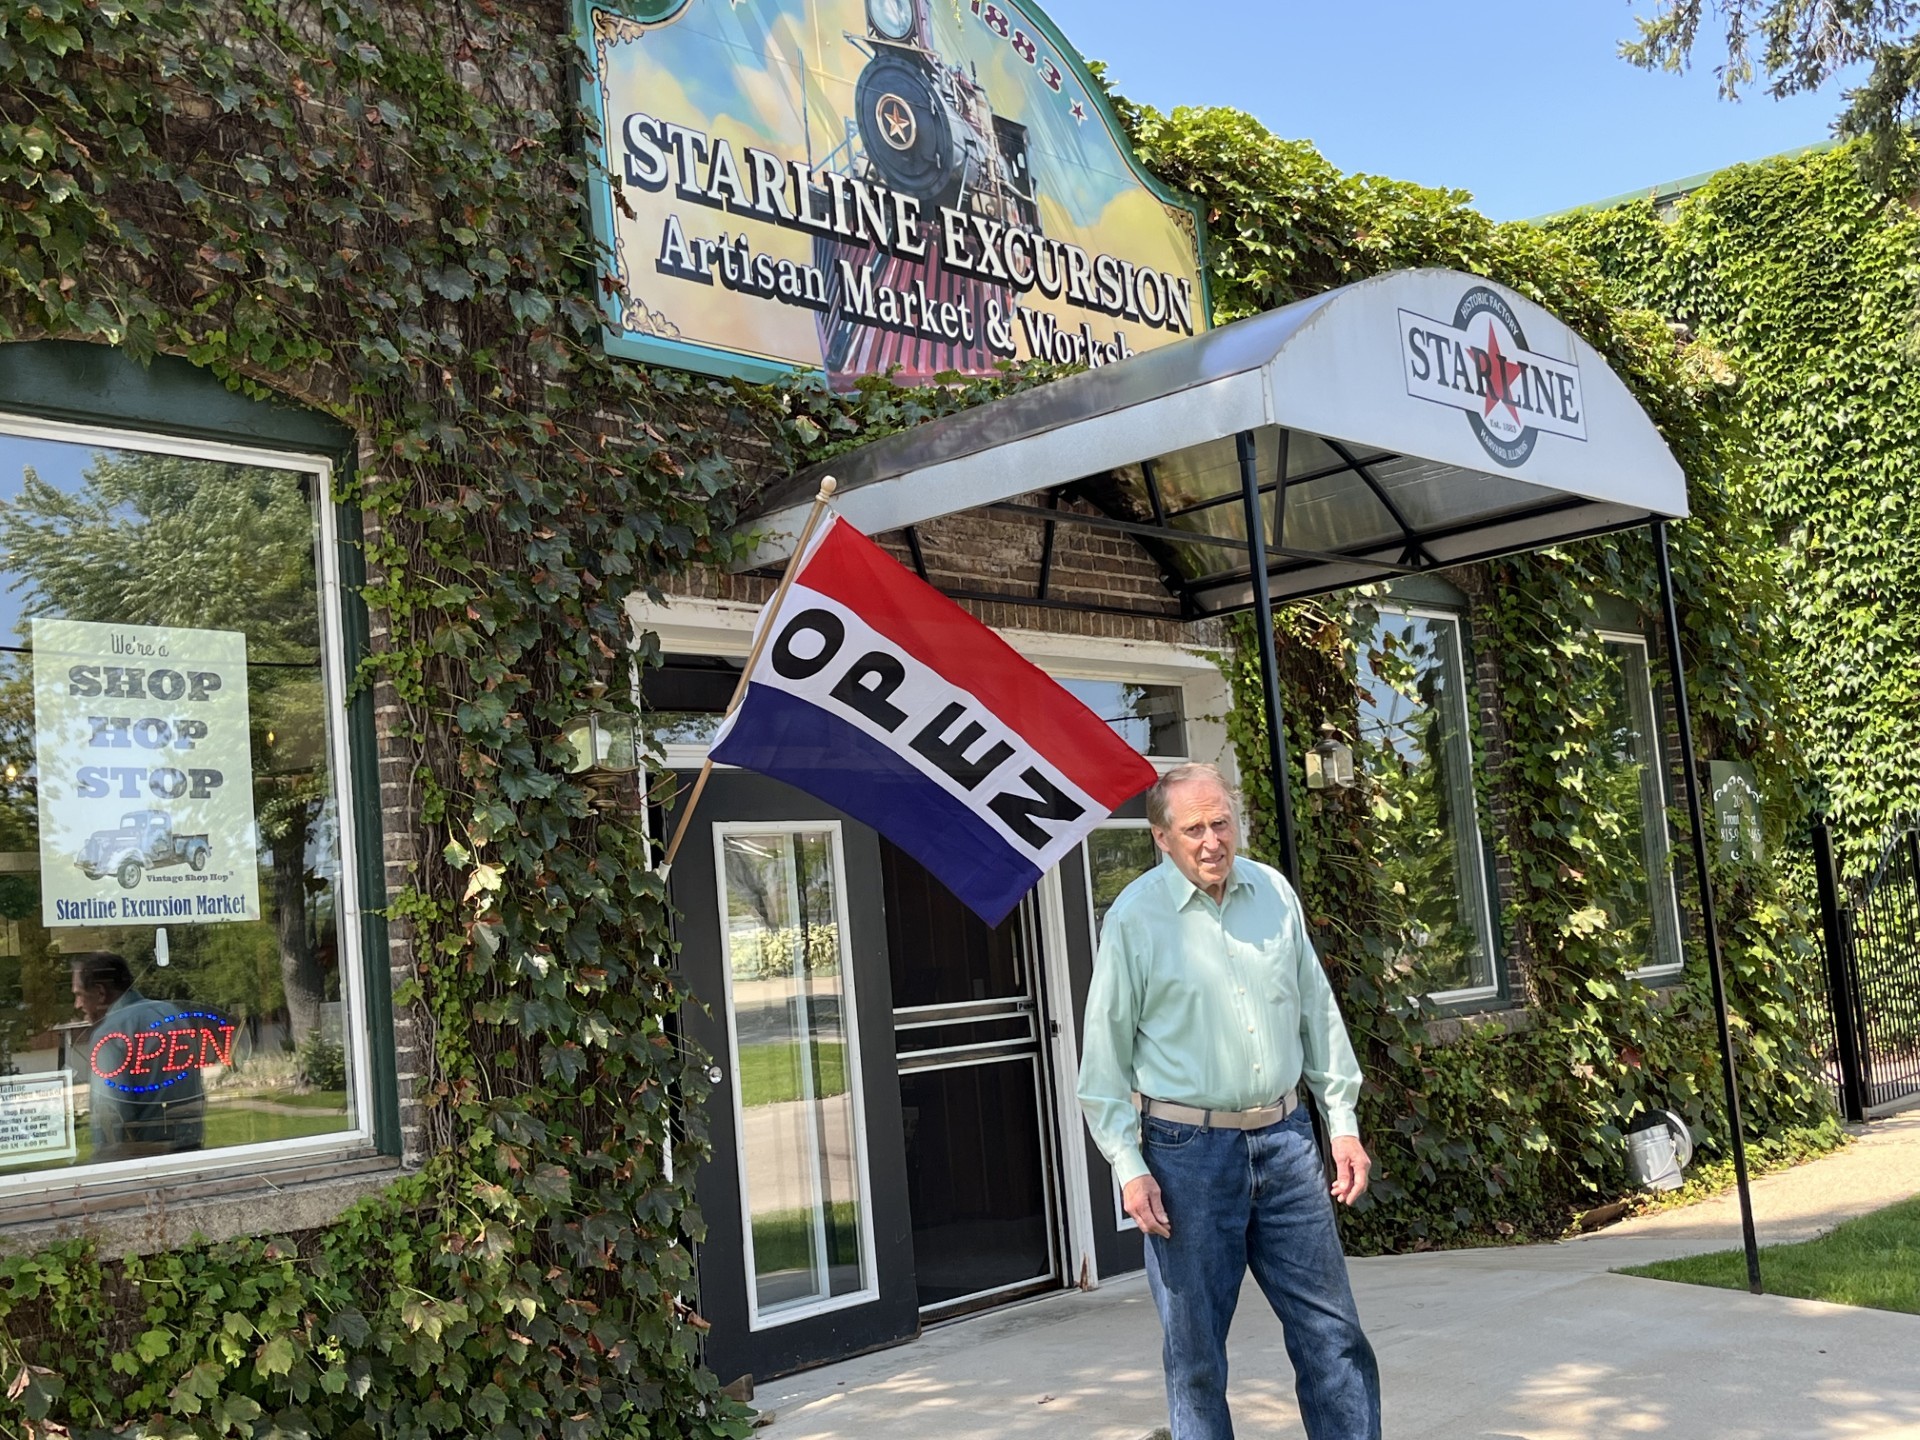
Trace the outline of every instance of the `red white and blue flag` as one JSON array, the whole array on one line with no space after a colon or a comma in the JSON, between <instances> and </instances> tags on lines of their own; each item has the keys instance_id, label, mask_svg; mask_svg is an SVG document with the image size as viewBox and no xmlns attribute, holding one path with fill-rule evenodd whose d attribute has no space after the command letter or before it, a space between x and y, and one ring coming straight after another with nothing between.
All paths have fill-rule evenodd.
<instances>
[{"instance_id":1,"label":"red white and blue flag","mask_svg":"<svg viewBox=\"0 0 1920 1440\"><path fill-rule=\"evenodd\" d=\"M1038 880L1114 809L1153 783L1156 771L1097 716L988 628L918 578L836 515L793 562L793 577L777 612L760 618L768 634L741 703L721 728L711 758L783 780L872 827L915 858L987 923L998 924Z\"/></svg>"}]
</instances>

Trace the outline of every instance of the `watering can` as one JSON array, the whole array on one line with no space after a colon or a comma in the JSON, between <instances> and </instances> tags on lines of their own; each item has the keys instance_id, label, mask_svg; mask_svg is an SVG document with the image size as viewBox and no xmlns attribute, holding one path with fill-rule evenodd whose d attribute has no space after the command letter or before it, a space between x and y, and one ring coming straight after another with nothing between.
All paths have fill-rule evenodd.
<instances>
[{"instance_id":1,"label":"watering can","mask_svg":"<svg viewBox=\"0 0 1920 1440\"><path fill-rule=\"evenodd\" d=\"M1640 1117L1626 1134L1628 1168L1634 1183L1646 1189L1665 1191L1679 1188L1684 1182L1683 1170L1693 1156L1694 1146L1690 1131L1682 1119L1672 1111L1654 1110Z\"/></svg>"}]
</instances>

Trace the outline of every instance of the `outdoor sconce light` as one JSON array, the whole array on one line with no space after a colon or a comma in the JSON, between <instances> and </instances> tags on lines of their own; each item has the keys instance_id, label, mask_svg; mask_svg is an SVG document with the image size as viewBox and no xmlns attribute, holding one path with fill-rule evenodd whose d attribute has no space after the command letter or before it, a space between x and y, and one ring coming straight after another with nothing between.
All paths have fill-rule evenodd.
<instances>
[{"instance_id":1,"label":"outdoor sconce light","mask_svg":"<svg viewBox=\"0 0 1920 1440\"><path fill-rule=\"evenodd\" d=\"M630 715L600 712L590 712L575 719L564 733L576 756L568 773L582 776L594 792L595 803L603 806L620 803L613 792L621 778L639 771L642 761L635 718Z\"/></svg>"},{"instance_id":2,"label":"outdoor sconce light","mask_svg":"<svg viewBox=\"0 0 1920 1440\"><path fill-rule=\"evenodd\" d=\"M1355 782L1352 751L1349 746L1335 738L1335 727L1330 723L1322 723L1321 738L1306 754L1305 758L1308 789L1351 788Z\"/></svg>"}]
</instances>

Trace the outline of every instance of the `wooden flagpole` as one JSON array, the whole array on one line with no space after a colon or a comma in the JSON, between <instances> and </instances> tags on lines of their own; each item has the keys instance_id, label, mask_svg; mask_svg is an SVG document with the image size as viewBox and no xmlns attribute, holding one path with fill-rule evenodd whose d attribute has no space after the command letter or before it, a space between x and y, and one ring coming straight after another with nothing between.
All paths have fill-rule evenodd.
<instances>
[{"instance_id":1,"label":"wooden flagpole","mask_svg":"<svg viewBox=\"0 0 1920 1440\"><path fill-rule=\"evenodd\" d=\"M760 626L725 714L730 717L739 706L772 629L772 621L789 589L796 570L796 562L804 553L837 488L837 481L830 475L822 478L813 506L780 580L764 611L768 623ZM663 880L670 870L713 768L710 756L703 764L664 855L660 869Z\"/></svg>"}]
</instances>

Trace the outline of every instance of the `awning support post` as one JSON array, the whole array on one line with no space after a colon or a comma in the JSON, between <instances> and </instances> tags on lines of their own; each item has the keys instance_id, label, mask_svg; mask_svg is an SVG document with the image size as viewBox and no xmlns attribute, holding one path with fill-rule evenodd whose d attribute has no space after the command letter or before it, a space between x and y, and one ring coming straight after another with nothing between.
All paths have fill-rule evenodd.
<instances>
[{"instance_id":1,"label":"awning support post","mask_svg":"<svg viewBox=\"0 0 1920 1440\"><path fill-rule=\"evenodd\" d=\"M1299 886L1298 859L1291 809L1290 782L1285 743L1285 731L1269 579L1264 520L1261 509L1255 432L1242 430L1235 438L1242 488L1262 683L1264 692L1269 770L1275 805L1274 821L1278 829L1280 867L1290 884ZM1288 431L1280 429L1280 486L1285 486Z\"/></svg>"},{"instance_id":2,"label":"awning support post","mask_svg":"<svg viewBox=\"0 0 1920 1440\"><path fill-rule=\"evenodd\" d=\"M1709 863L1708 842L1703 814L1668 547L1665 519L1654 519L1650 527L1658 570L1669 664L1674 696L1702 919L1720 1049L1726 1104L1731 1134L1749 1289L1754 1295L1763 1293L1735 1066Z\"/></svg>"}]
</instances>

